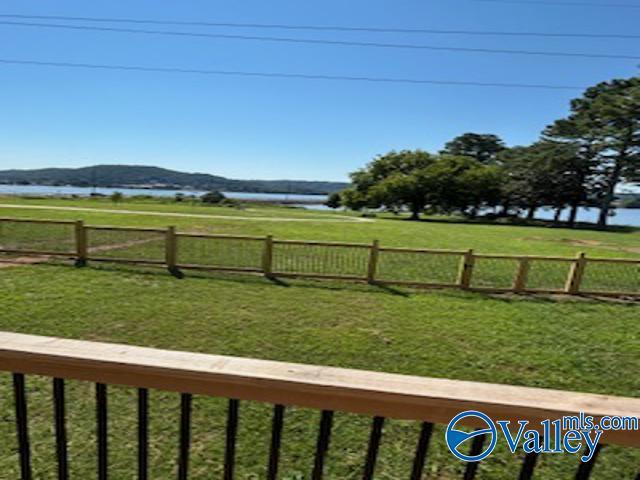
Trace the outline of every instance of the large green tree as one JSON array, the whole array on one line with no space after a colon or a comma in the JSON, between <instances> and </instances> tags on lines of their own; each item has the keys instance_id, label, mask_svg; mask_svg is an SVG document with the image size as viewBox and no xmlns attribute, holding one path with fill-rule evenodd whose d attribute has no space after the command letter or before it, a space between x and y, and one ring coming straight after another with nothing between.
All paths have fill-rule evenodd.
<instances>
[{"instance_id":1,"label":"large green tree","mask_svg":"<svg viewBox=\"0 0 640 480\"><path fill-rule=\"evenodd\" d=\"M537 209L544 205L553 207L556 212L555 221L559 220L560 214L565 207L570 206L569 225L575 225L577 209L587 199L587 180L590 170L590 164L580 155L578 146L574 143L552 141L545 139L526 147L516 147L502 153L500 157L504 174L503 195L509 203L528 210L527 219L533 219Z\"/></svg>"},{"instance_id":2,"label":"large green tree","mask_svg":"<svg viewBox=\"0 0 640 480\"><path fill-rule=\"evenodd\" d=\"M583 96L572 101L570 115L565 119L557 121L544 132L547 137L579 144L583 158L594 163L593 182L593 191L600 208L598 225L604 227L611 212L617 186L622 182L640 182L640 76L601 83L586 90Z\"/></svg>"},{"instance_id":3,"label":"large green tree","mask_svg":"<svg viewBox=\"0 0 640 480\"><path fill-rule=\"evenodd\" d=\"M495 135L489 134L465 133L446 143L444 148L440 153L458 156L468 156L473 158L482 163L490 163L496 160L497 154L507 148L501 138Z\"/></svg>"},{"instance_id":4,"label":"large green tree","mask_svg":"<svg viewBox=\"0 0 640 480\"><path fill-rule=\"evenodd\" d=\"M411 212L413 219L418 219L426 204L426 191L423 185L416 181L416 173L430 165L434 161L434 157L425 151L417 150L405 150L398 152L394 151L377 157L365 167L351 174L353 188L343 193L343 203L350 208L357 207L362 208L366 206L371 207L394 207L407 206Z\"/></svg>"},{"instance_id":5,"label":"large green tree","mask_svg":"<svg viewBox=\"0 0 640 480\"><path fill-rule=\"evenodd\" d=\"M536 211L541 205L540 193L545 187L548 181L543 169L539 163L531 146L516 146L502 152L499 156L504 172L503 193L502 191L504 212L506 215L513 206L519 209L528 209L527 219L533 219Z\"/></svg>"},{"instance_id":6,"label":"large green tree","mask_svg":"<svg viewBox=\"0 0 640 480\"><path fill-rule=\"evenodd\" d=\"M495 205L500 197L500 172L497 166L488 166L469 156L433 155L418 150L412 151L393 152L376 158L364 168L352 174L353 187L342 193L343 203L351 209L360 209L364 207L383 207L395 209L407 208L411 213L411 219L417 220L428 205L430 210L446 213L459 212L474 217L483 205Z\"/></svg>"},{"instance_id":7,"label":"large green tree","mask_svg":"<svg viewBox=\"0 0 640 480\"><path fill-rule=\"evenodd\" d=\"M417 173L418 180L427 193L426 202L434 210L443 213L450 213L459 212L474 218L477 214L479 209L484 205L492 206L498 203L500 191L500 175L496 166L487 166L468 156L441 155L428 167Z\"/></svg>"}]
</instances>

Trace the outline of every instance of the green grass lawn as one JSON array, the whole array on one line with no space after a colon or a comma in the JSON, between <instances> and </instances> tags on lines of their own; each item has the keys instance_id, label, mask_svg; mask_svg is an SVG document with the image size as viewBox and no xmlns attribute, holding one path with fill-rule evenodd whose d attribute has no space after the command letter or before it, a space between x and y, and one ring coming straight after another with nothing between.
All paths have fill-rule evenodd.
<instances>
[{"instance_id":1,"label":"green grass lawn","mask_svg":"<svg viewBox=\"0 0 640 480\"><path fill-rule=\"evenodd\" d=\"M125 210L229 216L255 217L257 220L215 219L151 216L92 212L32 210L4 207L0 207L0 217L42 218L75 220L82 219L91 224L104 225L165 227L174 224L179 230L215 233L259 235L273 234L276 238L356 242L370 243L375 238L384 246L396 246L466 250L472 248L481 253L505 253L539 255L561 255L574 256L579 250L593 256L636 258L640 257L640 229L628 229L624 232L605 232L593 230L456 223L441 221L409 222L403 217L386 216L369 222L357 223L343 222L344 218L355 215L342 213L307 211L291 208L251 205L244 209L192 205L184 203L149 201L128 201L116 204L104 199L36 199L28 200L0 196L0 204L15 204ZM295 221L259 220L264 217L273 218L289 217Z\"/></svg>"},{"instance_id":2,"label":"green grass lawn","mask_svg":"<svg viewBox=\"0 0 640 480\"><path fill-rule=\"evenodd\" d=\"M637 304L588 300L498 296L449 291L420 292L335 282L294 281L272 282L255 276L190 273L179 281L160 269L145 269L105 264L78 269L62 263L0 269L0 330L220 354L448 378L640 397L640 311ZM621 233L524 227L455 224L378 219L368 223L327 222L336 214L314 212L310 223L181 218L0 208L0 216L83 219L90 223L151 226L177 225L180 229L243 234L273 234L281 238L365 241L377 238L387 245L444 248L474 248L478 251L574 256L579 249L595 256L638 257L639 231ZM225 400L195 397L191 479L218 478L222 472ZM91 478L95 471L93 386L69 381L70 456L73 478ZM112 479L135 478L135 390L112 386L109 399ZM151 392L151 478L173 478L177 452L179 395ZM237 479L264 478L270 423L270 407L243 401L241 408ZM360 478L370 419L353 415L337 414L326 479ZM55 479L50 380L28 377L31 423L36 479ZM318 414L304 409L288 410L283 442L282 478L309 478ZM377 479L407 478L418 430L415 423L391 421L385 427ZM23 201L19 202L229 215L305 218L306 212L272 207L254 207L244 210L142 203L113 205L103 201ZM12 479L18 476L9 374L0 375L0 478ZM633 478L638 472L640 451L608 446L599 459L593 478L612 479ZM463 467L447 452L440 427L434 437L425 479L459 478ZM503 446L480 466L479 478L514 478L521 457L506 453ZM535 478L548 479L570 478L579 460L574 456L543 456Z\"/></svg>"}]
</instances>

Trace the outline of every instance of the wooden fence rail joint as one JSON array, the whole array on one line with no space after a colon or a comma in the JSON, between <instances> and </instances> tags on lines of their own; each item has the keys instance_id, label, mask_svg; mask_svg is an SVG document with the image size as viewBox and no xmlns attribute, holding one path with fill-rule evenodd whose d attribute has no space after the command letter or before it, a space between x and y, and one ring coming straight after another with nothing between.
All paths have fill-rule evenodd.
<instances>
[{"instance_id":1,"label":"wooden fence rail joint","mask_svg":"<svg viewBox=\"0 0 640 480\"><path fill-rule=\"evenodd\" d=\"M78 267L82 267L86 266L87 262L88 254L88 246L87 229L84 224L83 220L79 220L75 222L75 227L74 231L75 233L76 255L75 265Z\"/></svg>"},{"instance_id":2,"label":"wooden fence rail joint","mask_svg":"<svg viewBox=\"0 0 640 480\"><path fill-rule=\"evenodd\" d=\"M266 278L273 278L273 247L274 243L272 235L267 235L264 240L264 247L262 261L262 269L263 273Z\"/></svg>"},{"instance_id":3,"label":"wooden fence rail joint","mask_svg":"<svg viewBox=\"0 0 640 480\"><path fill-rule=\"evenodd\" d=\"M370 284L374 284L377 271L379 255L380 248L379 245L379 240L374 240L370 248L370 252L368 261L367 278L367 282Z\"/></svg>"},{"instance_id":4,"label":"wooden fence rail joint","mask_svg":"<svg viewBox=\"0 0 640 480\"><path fill-rule=\"evenodd\" d=\"M518 268L514 282L513 287L513 291L517 293L525 292L531 262L529 258L520 258Z\"/></svg>"},{"instance_id":5,"label":"wooden fence rail joint","mask_svg":"<svg viewBox=\"0 0 640 480\"><path fill-rule=\"evenodd\" d=\"M583 252L579 252L576 258L570 269L565 288L565 293L573 295L579 294L582 281L584 275L587 262L586 254Z\"/></svg>"},{"instance_id":6,"label":"wooden fence rail joint","mask_svg":"<svg viewBox=\"0 0 640 480\"><path fill-rule=\"evenodd\" d=\"M473 249L469 249L462 257L460 267L458 285L463 289L469 289L471 285L473 270L475 263L475 258Z\"/></svg>"},{"instance_id":7,"label":"wooden fence rail joint","mask_svg":"<svg viewBox=\"0 0 640 480\"><path fill-rule=\"evenodd\" d=\"M166 231L165 248L165 263L170 274L176 278L182 279L185 276L183 274L177 266L178 262L178 242L176 234L176 230L174 226L169 226Z\"/></svg>"}]
</instances>

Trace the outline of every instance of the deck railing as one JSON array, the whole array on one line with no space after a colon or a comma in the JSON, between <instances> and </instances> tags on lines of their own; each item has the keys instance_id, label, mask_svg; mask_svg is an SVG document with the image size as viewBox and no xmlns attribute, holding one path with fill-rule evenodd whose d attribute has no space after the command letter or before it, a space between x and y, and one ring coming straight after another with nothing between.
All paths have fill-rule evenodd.
<instances>
[{"instance_id":1,"label":"deck railing","mask_svg":"<svg viewBox=\"0 0 640 480\"><path fill-rule=\"evenodd\" d=\"M371 243L328 242L274 239L271 235L265 237L177 232L175 228L141 228L86 225L82 222L0 218L0 253L74 258L78 265L85 265L88 261L130 263L165 266L174 274L190 269L259 273L269 277L298 277L360 281L375 284L454 288L485 292L550 293L640 297L640 258L592 258L580 253L575 257L480 254L470 250L448 250L384 247L376 239Z\"/></svg>"},{"instance_id":2,"label":"deck railing","mask_svg":"<svg viewBox=\"0 0 640 480\"><path fill-rule=\"evenodd\" d=\"M509 420L516 424L520 420L531 421L530 428L540 427L539 421L584 413L599 421L603 416L639 416L640 399L430 378L173 351L0 332L0 370L13 373L17 450L22 480L33 479L29 432L28 397L25 374L52 377L55 445L58 479L69 479L69 462L77 459L69 458L67 441L67 407L65 401L65 380L71 379L95 383L97 479L107 480L109 471L108 412L108 384L138 388L137 419L137 479L148 479L149 449L149 389L179 393L181 398L179 437L176 441L179 479L187 480L189 471L193 395L215 396L228 399L224 465L224 479L234 479L237 435L241 401L255 401L273 404L273 411L269 455L264 460L264 478L275 480L278 476L281 446L287 408L291 406L312 408L319 411L319 424L313 461L309 460L309 478L321 480L330 445L334 412L351 412L372 417L367 450L362 454L361 479L373 479L376 468L385 419L401 419L419 422L421 427L416 443L411 471L393 473L393 478L422 479L434 424L446 424L457 414L466 410L480 410L494 419ZM574 478L588 479L603 444L614 444L626 447L640 447L640 430L606 431L595 453L587 463L579 463ZM518 470L520 479L532 478L538 454L527 454ZM478 468L478 462L466 464L464 479L473 479ZM481 451L485 436L477 436L471 450ZM3 444L11 442L11 438L0 438ZM86 431L84 438L94 434Z\"/></svg>"}]
</instances>

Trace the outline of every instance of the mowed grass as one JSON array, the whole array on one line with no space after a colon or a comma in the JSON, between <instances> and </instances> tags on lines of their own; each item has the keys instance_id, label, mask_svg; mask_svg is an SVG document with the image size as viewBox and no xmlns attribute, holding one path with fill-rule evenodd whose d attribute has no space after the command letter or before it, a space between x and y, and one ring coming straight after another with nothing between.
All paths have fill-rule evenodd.
<instances>
[{"instance_id":1,"label":"mowed grass","mask_svg":"<svg viewBox=\"0 0 640 480\"><path fill-rule=\"evenodd\" d=\"M600 257L640 258L640 229L626 229L613 231L459 223L448 222L441 219L421 222L407 221L405 217L388 215L365 222L348 222L349 218L359 218L353 214L342 212L305 211L300 209L269 206L249 205L245 208L213 207L166 201L127 201L115 204L106 199L28 199L0 197L0 204L89 208L99 209L145 211L168 214L165 216L157 216L78 211L40 210L0 207L0 217L41 218L73 220L83 219L90 224L103 225L165 227L174 224L179 231L256 235L273 235L277 238L371 243L376 238L382 245L446 249L473 249L479 253L500 253L573 256L580 251ZM230 218L194 218L171 216L170 213L225 216ZM235 216L256 218L254 220L232 219Z\"/></svg>"},{"instance_id":2,"label":"mowed grass","mask_svg":"<svg viewBox=\"0 0 640 480\"><path fill-rule=\"evenodd\" d=\"M383 251L380 255L377 280L421 283L452 284L456 282L463 252L473 248L476 253L495 253L557 256L568 260L534 261L531 265L528 286L534 289L560 291L564 290L573 258L581 250L591 257L608 258L613 257L640 258L640 229L619 229L614 231L572 230L558 228L456 223L450 220L415 222L387 215L374 219L364 219L343 213L311 212L298 209L250 205L244 208L209 207L165 200L129 201L116 204L105 199L68 200L60 199L10 199L8 206L0 207L0 216L17 216L24 218L83 219L89 225L110 225L166 228L169 223L176 225L178 232L215 233L258 236L271 235L278 239L337 241L368 245L377 238L382 246L457 250L458 254L438 255ZM276 244L274 251L273 268L275 272L355 276L363 278L367 273L368 249L317 247ZM178 241L178 264L194 264L261 269L263 241L219 240L180 237ZM90 229L88 233L90 253L94 255L163 262L164 233L101 230ZM56 225L2 222L0 226L0 245L10 248L25 248L59 252L74 250L73 225ZM584 291L640 293L640 268L634 264L619 264L590 263L583 280ZM471 287L507 289L512 286L518 267L518 260L478 258L472 277Z\"/></svg>"},{"instance_id":3,"label":"mowed grass","mask_svg":"<svg viewBox=\"0 0 640 480\"><path fill-rule=\"evenodd\" d=\"M220 354L450 378L632 396L640 394L637 373L640 367L638 310L635 305L576 301L557 302L542 299L500 298L456 292L421 293L378 289L364 286L300 281L277 285L259 277L191 276L179 281L159 271L106 266L80 269L62 265L39 265L0 270L0 294L2 330ZM217 477L222 467L225 405L224 400L196 398L194 416L193 479ZM92 385L72 382L69 403L72 467L77 478L89 478L95 466L93 396ZM115 478L133 478L135 459L135 390L111 388L111 462ZM152 478L170 478L175 468L179 396L152 393ZM341 414L337 417L327 478L359 478L365 449L369 419ZM242 403L238 478L264 477L270 415L269 407ZM29 378L36 478L54 478L50 389L48 381ZM318 414L297 408L288 414L283 453L283 478L304 474L308 479ZM386 427L378 478L406 478L417 433L417 424L391 421ZM640 458L633 449L608 448L597 467L599 478L631 478ZM11 440L0 445L0 470L5 478L16 478L17 464L13 442L12 401L3 401L0 437ZM446 452L439 429L434 439L428 478L455 478L462 467ZM500 452L481 465L481 478L512 478L520 457ZM538 478L568 478L576 463L576 457L543 457ZM11 399L9 375L3 375L1 398Z\"/></svg>"},{"instance_id":4,"label":"mowed grass","mask_svg":"<svg viewBox=\"0 0 640 480\"><path fill-rule=\"evenodd\" d=\"M184 280L175 279L162 270L97 264L81 270L62 263L0 269L0 330L191 351L448 378L637 397L640 393L640 311L637 304L597 301L485 295L451 291L421 292L333 282L295 281L272 282L255 276L188 273ZM95 224L158 226L173 224L186 230L272 235L285 238L368 241L375 237L391 245L476 249L489 252L537 253L574 255L580 247L570 244L580 237L599 256L634 256L628 250L640 245L637 232L621 233L378 220L368 223L335 223L322 220L336 214L314 213L310 223L196 219L1 208L0 216L83 219ZM226 400L195 397L191 479L220 478L222 474ZM93 385L68 381L71 470L75 479L95 477L94 401ZM174 478L176 467L180 399L177 394L151 392L151 478ZM112 479L135 478L135 389L109 387ZM241 402L237 479L264 478L269 437L271 406ZM338 413L325 478L334 479L361 478L370 419ZM50 380L28 377L35 478L55 479ZM309 478L319 413L301 409L288 409L282 451L282 478ZM419 425L411 422L389 421L385 428L376 478L385 479L408 478ZM10 376L2 373L0 387L0 479L18 478ZM634 478L640 464L639 451L607 446L599 459L593 478L611 479ZM289 209L258 207L245 210L123 202L118 208L231 214L303 217L307 213ZM425 479L459 478L464 467L447 452L441 426L434 434ZM515 478L522 457L505 452L504 444L480 467L479 478ZM579 460L575 456L543 456L535 478L571 478ZM49 203L114 208L110 202L57 201Z\"/></svg>"}]
</instances>

